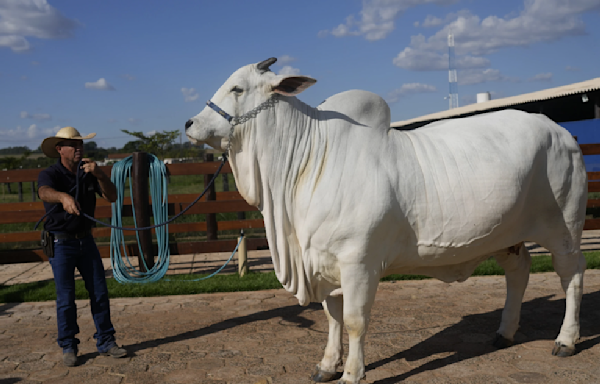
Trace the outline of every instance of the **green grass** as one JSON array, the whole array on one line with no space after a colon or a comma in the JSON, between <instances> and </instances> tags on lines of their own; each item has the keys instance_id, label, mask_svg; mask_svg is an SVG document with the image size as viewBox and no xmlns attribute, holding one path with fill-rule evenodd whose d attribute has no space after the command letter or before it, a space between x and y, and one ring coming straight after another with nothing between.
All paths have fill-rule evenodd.
<instances>
[{"instance_id":1,"label":"green grass","mask_svg":"<svg viewBox=\"0 0 600 384\"><path fill-rule=\"evenodd\" d=\"M222 292L253 291L269 289L277 289L282 287L273 272L267 273L251 273L240 279L238 274L218 275L203 281L191 281L207 275L169 275L157 282L144 284L121 284L112 278L107 280L110 298L131 297L147 297ZM31 283L6 286L0 284L0 303L30 302L56 300L54 281L44 281ZM503 269L499 267L494 259L488 259L478 266L472 276L499 275L504 275ZM553 272L551 257L544 255L532 257L531 273ZM589 269L600 269L600 251L584 253ZM429 277L416 275L389 275L381 281L413 280L427 279ZM76 299L89 299L88 294L84 287L83 281L77 280L76 285Z\"/></svg>"},{"instance_id":2,"label":"green grass","mask_svg":"<svg viewBox=\"0 0 600 384\"><path fill-rule=\"evenodd\" d=\"M221 292L252 291L268 289L277 289L282 287L272 271L268 273L250 273L241 279L238 274L222 275L217 275L209 279L201 281L191 281L207 275L170 275L157 282L142 284L120 284L114 279L106 279L110 298L129 297L147 297ZM46 301L56 299L54 281L44 281L7 286L0 285L0 303L19 302ZM76 283L76 299L89 299L88 293L85 289L83 281L79 280Z\"/></svg>"}]
</instances>

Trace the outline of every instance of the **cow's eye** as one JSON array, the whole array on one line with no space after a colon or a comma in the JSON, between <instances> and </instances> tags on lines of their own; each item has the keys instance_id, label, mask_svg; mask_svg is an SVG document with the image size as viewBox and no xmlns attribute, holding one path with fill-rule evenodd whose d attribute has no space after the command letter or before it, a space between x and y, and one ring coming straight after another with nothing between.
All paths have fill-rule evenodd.
<instances>
[{"instance_id":1,"label":"cow's eye","mask_svg":"<svg viewBox=\"0 0 600 384\"><path fill-rule=\"evenodd\" d=\"M239 88L241 87L235 86L231 89L231 92L238 94L239 94L243 93L243 89Z\"/></svg>"}]
</instances>

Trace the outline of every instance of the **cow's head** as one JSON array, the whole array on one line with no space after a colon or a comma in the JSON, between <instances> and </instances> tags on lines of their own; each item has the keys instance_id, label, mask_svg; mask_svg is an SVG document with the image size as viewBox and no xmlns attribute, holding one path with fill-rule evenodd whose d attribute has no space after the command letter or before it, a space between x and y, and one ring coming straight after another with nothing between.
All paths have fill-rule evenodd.
<instances>
[{"instance_id":1,"label":"cow's head","mask_svg":"<svg viewBox=\"0 0 600 384\"><path fill-rule=\"evenodd\" d=\"M260 63L248 65L239 69L231 75L210 100L217 108L208 106L200 113L186 122L186 134L192 143L206 143L216 149L226 149L231 129L236 117L241 116L269 100L274 93L286 96L295 96L315 83L315 79L303 76L289 76L277 75L270 71L269 67L276 62L277 58L271 58ZM235 119L230 122L227 118L227 114ZM225 113L218 113L219 109Z\"/></svg>"}]
</instances>

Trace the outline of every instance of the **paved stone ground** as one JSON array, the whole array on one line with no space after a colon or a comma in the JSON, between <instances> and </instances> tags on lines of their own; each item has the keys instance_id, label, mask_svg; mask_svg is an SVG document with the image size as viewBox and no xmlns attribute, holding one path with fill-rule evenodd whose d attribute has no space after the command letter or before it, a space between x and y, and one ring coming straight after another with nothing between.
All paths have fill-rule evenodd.
<instances>
[{"instance_id":1,"label":"paved stone ground","mask_svg":"<svg viewBox=\"0 0 600 384\"><path fill-rule=\"evenodd\" d=\"M144 298L112 299L111 305L118 341L128 349L132 357L117 359L98 356L93 339L94 328L87 301L78 301L82 365L69 369L62 365L60 351L56 345L55 302L0 304L0 384L59 383L145 384L160 383L261 384L274 383L293 384L310 383L309 375L316 363L321 359L327 336L327 321L319 304L301 308L293 296L282 290ZM558 278L554 273L532 275L524 299L521 327L516 337L517 345L504 350L495 350L490 344L499 323L505 295L505 284L502 277L474 277L463 283L446 284L435 280L390 282L380 284L366 343L367 383L385 384L398 383L600 383L600 270L586 271L586 284L581 313L582 336L577 355L569 358L552 357L550 352L564 314L564 298Z\"/></svg>"}]
</instances>

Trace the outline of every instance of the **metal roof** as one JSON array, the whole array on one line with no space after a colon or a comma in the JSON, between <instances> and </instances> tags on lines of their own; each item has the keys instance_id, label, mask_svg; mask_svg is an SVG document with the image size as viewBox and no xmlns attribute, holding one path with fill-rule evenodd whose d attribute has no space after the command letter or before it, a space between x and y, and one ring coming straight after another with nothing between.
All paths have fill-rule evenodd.
<instances>
[{"instance_id":1,"label":"metal roof","mask_svg":"<svg viewBox=\"0 0 600 384\"><path fill-rule=\"evenodd\" d=\"M552 99L565 96L600 90L600 77L586 81L526 94L498 99L480 103L471 104L466 106L443 111L403 121L395 122L391 123L391 127L398 128L421 122L426 122L433 121L465 115L469 115L508 107L515 105Z\"/></svg>"}]
</instances>

